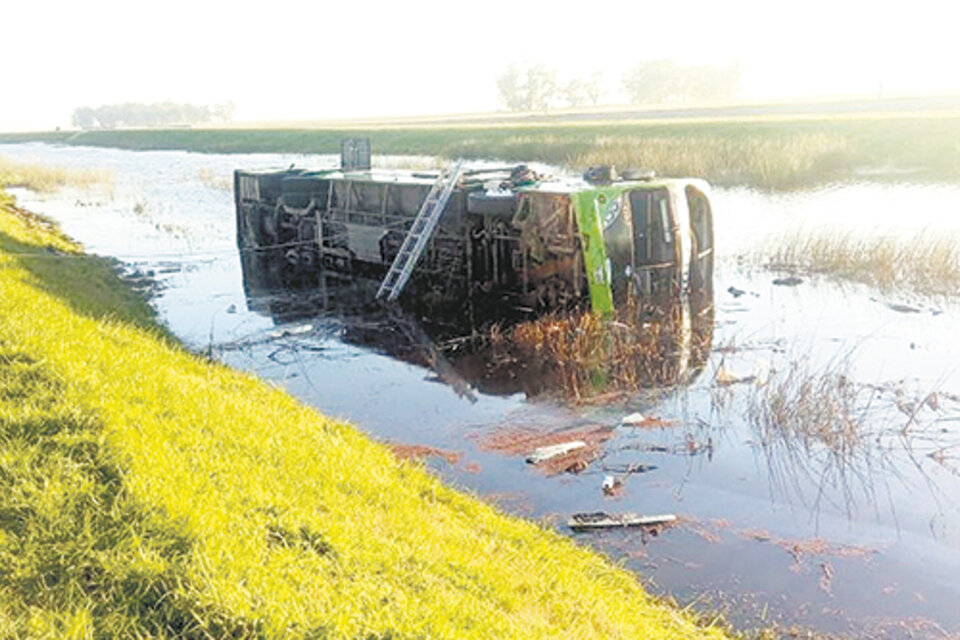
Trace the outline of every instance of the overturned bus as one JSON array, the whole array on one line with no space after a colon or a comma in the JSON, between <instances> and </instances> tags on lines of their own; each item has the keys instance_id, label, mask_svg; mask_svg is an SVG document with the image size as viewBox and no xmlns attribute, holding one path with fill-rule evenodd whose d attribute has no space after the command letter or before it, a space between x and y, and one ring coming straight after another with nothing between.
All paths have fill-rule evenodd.
<instances>
[{"instance_id":1,"label":"overturned bus","mask_svg":"<svg viewBox=\"0 0 960 640\"><path fill-rule=\"evenodd\" d=\"M633 171L619 177L611 167L592 170L582 177L545 177L522 165L514 167L480 166L449 171L405 171L372 169L366 166L313 171L290 167L285 170L234 172L238 242L241 252L269 252L280 256L290 275L316 270L375 281L394 295L404 291L400 302L425 310L437 308L496 309L506 315L580 309L609 314L629 299L671 298L693 292L712 298L713 260L713 227L708 183L698 179L659 178Z\"/></svg>"}]
</instances>

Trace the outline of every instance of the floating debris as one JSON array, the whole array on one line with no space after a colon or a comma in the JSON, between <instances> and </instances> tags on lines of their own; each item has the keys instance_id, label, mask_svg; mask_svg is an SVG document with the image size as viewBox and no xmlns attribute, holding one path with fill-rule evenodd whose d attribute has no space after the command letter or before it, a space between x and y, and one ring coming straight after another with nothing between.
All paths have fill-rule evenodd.
<instances>
[{"instance_id":1,"label":"floating debris","mask_svg":"<svg viewBox=\"0 0 960 640\"><path fill-rule=\"evenodd\" d=\"M434 447L426 445L412 445L396 443L391 443L387 445L398 459L405 460L414 460L429 457L439 457L451 464L455 464L461 459L462 454L455 452L447 451Z\"/></svg>"},{"instance_id":2,"label":"floating debris","mask_svg":"<svg viewBox=\"0 0 960 640\"><path fill-rule=\"evenodd\" d=\"M721 366L718 370L715 377L715 381L718 385L725 386L729 386L735 384L753 382L757 377L753 375L747 376L740 376L734 373L725 366Z\"/></svg>"},{"instance_id":3,"label":"floating debris","mask_svg":"<svg viewBox=\"0 0 960 640\"><path fill-rule=\"evenodd\" d=\"M805 281L803 279L795 276L788 276L790 277L777 278L772 281L772 284L779 286L797 286L803 283Z\"/></svg>"},{"instance_id":4,"label":"floating debris","mask_svg":"<svg viewBox=\"0 0 960 640\"><path fill-rule=\"evenodd\" d=\"M550 445L537 448L533 453L529 455L526 459L528 463L536 465L557 457L565 455L578 449L588 446L584 441L578 440Z\"/></svg>"},{"instance_id":5,"label":"floating debris","mask_svg":"<svg viewBox=\"0 0 960 640\"><path fill-rule=\"evenodd\" d=\"M304 324L297 326L279 329L268 333L268 337L272 339L278 339L291 336L305 335L313 331L314 328L312 324Z\"/></svg>"},{"instance_id":6,"label":"floating debris","mask_svg":"<svg viewBox=\"0 0 960 640\"><path fill-rule=\"evenodd\" d=\"M602 453L602 444L614 436L614 430L609 427L601 425L586 425L581 427L556 430L543 432L531 427L497 429L492 433L480 434L476 439L480 449L511 455L522 455L526 459L533 458L538 449L555 445L581 441L587 446L573 448L565 453L546 458L535 464L538 470L550 475L568 472L575 473L583 470Z\"/></svg>"},{"instance_id":7,"label":"floating debris","mask_svg":"<svg viewBox=\"0 0 960 640\"><path fill-rule=\"evenodd\" d=\"M659 428L672 426L676 426L679 422L675 420L664 420L657 418L645 416L639 413L635 413L624 417L621 421L621 425L626 426L644 428Z\"/></svg>"},{"instance_id":8,"label":"floating debris","mask_svg":"<svg viewBox=\"0 0 960 640\"><path fill-rule=\"evenodd\" d=\"M574 530L584 530L614 528L639 527L664 525L674 523L677 519L677 515L667 514L644 516L632 513L614 514L609 514L602 512L574 514L568 522L568 526Z\"/></svg>"},{"instance_id":9,"label":"floating debris","mask_svg":"<svg viewBox=\"0 0 960 640\"><path fill-rule=\"evenodd\" d=\"M602 481L602 489L605 495L610 496L617 495L623 491L624 484L621 478L607 474Z\"/></svg>"},{"instance_id":10,"label":"floating debris","mask_svg":"<svg viewBox=\"0 0 960 640\"><path fill-rule=\"evenodd\" d=\"M603 465L603 471L625 475L637 473L643 473L657 469L657 465L651 465L640 463L629 463L631 464L613 465Z\"/></svg>"},{"instance_id":11,"label":"floating debris","mask_svg":"<svg viewBox=\"0 0 960 640\"><path fill-rule=\"evenodd\" d=\"M885 305L893 311L900 313L919 313L922 311L918 308L904 304L896 303L889 303Z\"/></svg>"},{"instance_id":12,"label":"floating debris","mask_svg":"<svg viewBox=\"0 0 960 640\"><path fill-rule=\"evenodd\" d=\"M731 285L727 290L734 298L738 298L746 294L746 290L739 289Z\"/></svg>"}]
</instances>

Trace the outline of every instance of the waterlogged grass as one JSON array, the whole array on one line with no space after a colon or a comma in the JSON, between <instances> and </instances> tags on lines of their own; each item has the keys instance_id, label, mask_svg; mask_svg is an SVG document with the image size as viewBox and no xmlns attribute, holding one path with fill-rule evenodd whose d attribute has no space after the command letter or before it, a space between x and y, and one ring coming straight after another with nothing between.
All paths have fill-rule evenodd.
<instances>
[{"instance_id":1,"label":"waterlogged grass","mask_svg":"<svg viewBox=\"0 0 960 640\"><path fill-rule=\"evenodd\" d=\"M233 188L233 181L232 176L221 174L210 168L205 167L200 169L196 172L196 176L199 181L206 186L212 189L222 191L231 191Z\"/></svg>"},{"instance_id":2,"label":"waterlogged grass","mask_svg":"<svg viewBox=\"0 0 960 640\"><path fill-rule=\"evenodd\" d=\"M493 508L446 487L415 464L404 462L348 425L325 418L262 382L190 354L151 324L149 307L119 286L108 264L82 254L42 220L14 211L7 200L0 215L0 637L69 637L512 638L516 637L635 638L721 637L719 630L696 628L686 615L649 599L635 577L560 535L496 512Z\"/></svg>"},{"instance_id":3,"label":"waterlogged grass","mask_svg":"<svg viewBox=\"0 0 960 640\"><path fill-rule=\"evenodd\" d=\"M761 116L708 122L684 120L649 122L606 121L595 123L502 124L495 120L472 126L371 126L367 128L88 131L75 133L0 134L0 142L39 141L136 149L178 149L205 152L339 153L340 139L350 136L369 136L376 154L400 154L545 162L577 169L596 164L613 164L620 167L643 166L664 175L692 175L706 178L717 184L738 184L769 188L788 188L867 175L955 181L960 180L960 117L949 115L932 117L919 113L862 117L826 117L815 114L791 119L771 119Z\"/></svg>"},{"instance_id":4,"label":"waterlogged grass","mask_svg":"<svg viewBox=\"0 0 960 640\"><path fill-rule=\"evenodd\" d=\"M85 189L96 187L111 188L113 183L113 174L107 170L93 169L77 169L33 163L24 163L0 156L0 187L22 187L43 193L54 192L65 187L75 187Z\"/></svg>"},{"instance_id":5,"label":"waterlogged grass","mask_svg":"<svg viewBox=\"0 0 960 640\"><path fill-rule=\"evenodd\" d=\"M783 239L770 254L761 255L761 259L772 269L816 274L867 284L887 293L902 292L924 295L954 297L960 295L960 238L955 234L929 231L907 236L871 236L821 231L817 232L805 232Z\"/></svg>"},{"instance_id":6,"label":"waterlogged grass","mask_svg":"<svg viewBox=\"0 0 960 640\"><path fill-rule=\"evenodd\" d=\"M676 304L652 305L642 312L631 303L620 309L616 319L607 319L593 313L573 313L522 322L504 331L494 327L486 336L493 362L514 363L536 363L539 375L544 379L543 388L577 403L610 394L629 393L653 387L667 387L684 383L699 374L710 351L713 318L711 310L691 316L691 312Z\"/></svg>"},{"instance_id":7,"label":"waterlogged grass","mask_svg":"<svg viewBox=\"0 0 960 640\"><path fill-rule=\"evenodd\" d=\"M776 442L783 442L798 446L808 454L816 447L822 447L842 458L851 456L859 449L868 435L865 431L864 395L870 397L869 390L852 382L843 366L837 365L820 372L811 371L807 362L793 361L783 369L771 372L769 378L756 385L750 399L747 415L749 421L766 447Z\"/></svg>"}]
</instances>

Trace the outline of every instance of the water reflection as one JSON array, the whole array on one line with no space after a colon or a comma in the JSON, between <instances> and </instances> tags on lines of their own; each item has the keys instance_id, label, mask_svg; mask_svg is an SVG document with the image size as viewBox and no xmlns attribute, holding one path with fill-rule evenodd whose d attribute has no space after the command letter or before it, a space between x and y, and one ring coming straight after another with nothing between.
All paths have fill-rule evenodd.
<instances>
[{"instance_id":1,"label":"water reflection","mask_svg":"<svg viewBox=\"0 0 960 640\"><path fill-rule=\"evenodd\" d=\"M550 393L579 399L611 392L690 384L701 374L710 358L713 337L714 313L711 287L674 299L625 304L613 321L602 321L588 314L552 314L525 320L503 318L495 307L473 307L468 314L463 307L432 308L429 316L418 314L414 309L385 306L376 301L377 279L351 276L316 265L306 269L290 262L282 251L241 251L244 290L248 309L283 324L321 317L336 324L342 341L367 348L403 361L431 368L439 379L467 398L474 390L491 395L509 395L520 392L530 397Z\"/></svg>"}]
</instances>

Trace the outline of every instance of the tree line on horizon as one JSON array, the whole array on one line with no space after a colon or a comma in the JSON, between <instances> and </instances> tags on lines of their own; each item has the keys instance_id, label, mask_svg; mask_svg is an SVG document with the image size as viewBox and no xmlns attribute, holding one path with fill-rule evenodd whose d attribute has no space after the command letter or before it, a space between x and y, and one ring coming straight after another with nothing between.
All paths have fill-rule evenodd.
<instances>
[{"instance_id":1,"label":"tree line on horizon","mask_svg":"<svg viewBox=\"0 0 960 640\"><path fill-rule=\"evenodd\" d=\"M683 65L668 59L642 61L625 71L620 79L621 90L630 103L681 103L730 98L738 92L740 84L740 68L737 62L724 65ZM607 100L608 94L604 87L604 77L601 71L568 77L564 80L553 67L543 64L528 64L512 63L496 80L501 103L510 111L546 111L551 108L595 106Z\"/></svg>"},{"instance_id":2,"label":"tree line on horizon","mask_svg":"<svg viewBox=\"0 0 960 640\"><path fill-rule=\"evenodd\" d=\"M96 107L83 106L75 109L72 116L73 125L84 129L101 128L163 126L184 126L217 122L226 122L232 120L236 109L232 102L228 102L211 105L198 105L166 101L159 103L123 103L103 105Z\"/></svg>"}]
</instances>

